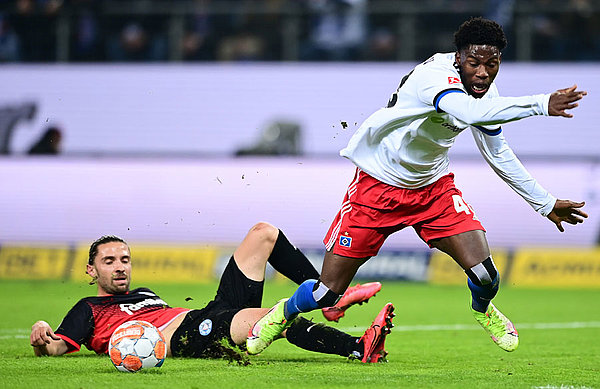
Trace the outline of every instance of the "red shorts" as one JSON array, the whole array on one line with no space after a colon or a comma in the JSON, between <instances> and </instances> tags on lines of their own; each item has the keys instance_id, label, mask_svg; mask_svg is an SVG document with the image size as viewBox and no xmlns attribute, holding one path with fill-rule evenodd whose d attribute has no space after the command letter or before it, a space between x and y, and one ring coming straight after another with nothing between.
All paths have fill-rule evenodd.
<instances>
[{"instance_id":1,"label":"red shorts","mask_svg":"<svg viewBox=\"0 0 600 389\"><path fill-rule=\"evenodd\" d=\"M485 230L477 218L472 208L463 200L461 191L455 187L453 173L444 176L434 183L418 189L405 189L386 184L357 169L357 173L349 187L340 210L332 223L324 241L327 250L342 256L360 258L375 256L389 235L411 225L422 240L428 243L434 239L446 237L473 230Z\"/></svg>"}]
</instances>

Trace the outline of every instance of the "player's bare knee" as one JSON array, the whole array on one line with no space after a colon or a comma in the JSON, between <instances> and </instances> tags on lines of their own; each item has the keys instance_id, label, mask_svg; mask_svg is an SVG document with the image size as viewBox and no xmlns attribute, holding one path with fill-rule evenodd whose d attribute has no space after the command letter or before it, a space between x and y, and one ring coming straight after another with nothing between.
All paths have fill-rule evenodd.
<instances>
[{"instance_id":1,"label":"player's bare knee","mask_svg":"<svg viewBox=\"0 0 600 389\"><path fill-rule=\"evenodd\" d=\"M273 246L277 240L279 229L269 223L265 222L259 222L250 229L248 235L250 236L258 241L264 242Z\"/></svg>"}]
</instances>

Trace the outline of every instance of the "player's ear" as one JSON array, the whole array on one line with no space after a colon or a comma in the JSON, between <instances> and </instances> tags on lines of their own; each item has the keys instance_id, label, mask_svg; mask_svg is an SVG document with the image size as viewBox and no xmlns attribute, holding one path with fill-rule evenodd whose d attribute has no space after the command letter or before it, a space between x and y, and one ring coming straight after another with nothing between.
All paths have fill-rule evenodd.
<instances>
[{"instance_id":1,"label":"player's ear","mask_svg":"<svg viewBox=\"0 0 600 389\"><path fill-rule=\"evenodd\" d=\"M97 279L98 279L96 270L94 266L87 264L86 267L86 272L91 278L89 285L92 285L96 283Z\"/></svg>"},{"instance_id":2,"label":"player's ear","mask_svg":"<svg viewBox=\"0 0 600 389\"><path fill-rule=\"evenodd\" d=\"M87 264L86 267L86 273L91 277L94 279L97 278L97 273L95 267L89 264Z\"/></svg>"},{"instance_id":3,"label":"player's ear","mask_svg":"<svg viewBox=\"0 0 600 389\"><path fill-rule=\"evenodd\" d=\"M462 71L462 63L461 58L460 51L456 51L458 52L454 53L454 63L459 73Z\"/></svg>"}]
</instances>

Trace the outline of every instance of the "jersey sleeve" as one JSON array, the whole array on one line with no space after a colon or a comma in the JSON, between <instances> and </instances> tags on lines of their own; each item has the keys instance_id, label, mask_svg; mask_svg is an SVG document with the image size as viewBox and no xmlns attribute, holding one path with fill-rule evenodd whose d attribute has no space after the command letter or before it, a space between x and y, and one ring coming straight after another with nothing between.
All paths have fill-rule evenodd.
<instances>
[{"instance_id":1,"label":"jersey sleeve","mask_svg":"<svg viewBox=\"0 0 600 389\"><path fill-rule=\"evenodd\" d=\"M502 131L500 124L489 124L484 126L477 126L479 125L474 126L479 130L488 135L492 135L492 136L500 134ZM499 93L495 83L491 83L490 90L486 93L485 98L490 98L499 97Z\"/></svg>"},{"instance_id":2,"label":"jersey sleeve","mask_svg":"<svg viewBox=\"0 0 600 389\"><path fill-rule=\"evenodd\" d=\"M545 94L517 97L503 97L483 98L477 99L464 93L449 93L439 98L438 107L441 110L470 125L475 125L486 126L505 123L536 115L548 115L548 105L550 94Z\"/></svg>"},{"instance_id":3,"label":"jersey sleeve","mask_svg":"<svg viewBox=\"0 0 600 389\"><path fill-rule=\"evenodd\" d=\"M546 217L553 209L556 202L556 198L543 188L530 174L521 163L508 145L502 134L493 135L489 135L479 129L474 128L472 131L475 141L482 155L486 161L499 177L511 187L516 192L537 212Z\"/></svg>"},{"instance_id":4,"label":"jersey sleeve","mask_svg":"<svg viewBox=\"0 0 600 389\"><path fill-rule=\"evenodd\" d=\"M79 351L82 344L86 343L89 340L93 333L94 327L94 321L91 308L85 300L80 300L67 314L59 326L55 333L66 342L69 348L69 352Z\"/></svg>"}]
</instances>

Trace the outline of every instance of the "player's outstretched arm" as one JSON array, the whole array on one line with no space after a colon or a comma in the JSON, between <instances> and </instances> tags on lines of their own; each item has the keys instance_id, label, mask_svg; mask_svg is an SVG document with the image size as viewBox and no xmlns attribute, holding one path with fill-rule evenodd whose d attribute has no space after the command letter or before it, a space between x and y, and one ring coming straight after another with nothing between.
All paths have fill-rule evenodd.
<instances>
[{"instance_id":1,"label":"player's outstretched arm","mask_svg":"<svg viewBox=\"0 0 600 389\"><path fill-rule=\"evenodd\" d=\"M56 335L48 323L44 321L37 321L32 327L30 338L30 343L34 350L34 352L37 356L48 355L62 355L68 351L68 347L65 341Z\"/></svg>"},{"instance_id":2,"label":"player's outstretched arm","mask_svg":"<svg viewBox=\"0 0 600 389\"><path fill-rule=\"evenodd\" d=\"M556 91L550 95L548 106L548 112L549 116L561 116L570 118L574 115L564 112L577 107L578 105L577 101L581 100L588 93L585 91L577 91L577 85L573 85L572 87L561 89Z\"/></svg>"},{"instance_id":3,"label":"player's outstretched arm","mask_svg":"<svg viewBox=\"0 0 600 389\"><path fill-rule=\"evenodd\" d=\"M564 229L561 223L564 222L574 225L581 223L589 216L580 209L585 205L585 202L574 202L570 200L562 200L558 199L556 202L552 211L547 217L556 225L560 232L564 232Z\"/></svg>"}]
</instances>

